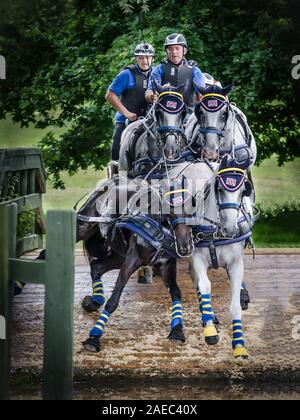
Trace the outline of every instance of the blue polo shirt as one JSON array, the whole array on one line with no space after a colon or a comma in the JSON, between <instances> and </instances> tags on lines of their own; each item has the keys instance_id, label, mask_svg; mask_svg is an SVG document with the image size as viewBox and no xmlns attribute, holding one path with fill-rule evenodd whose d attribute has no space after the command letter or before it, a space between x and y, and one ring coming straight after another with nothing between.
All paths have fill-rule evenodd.
<instances>
[{"instance_id":1,"label":"blue polo shirt","mask_svg":"<svg viewBox=\"0 0 300 420\"><path fill-rule=\"evenodd\" d=\"M131 71L129 69L125 69L119 73L112 82L108 89L109 90L113 92L119 97L127 90L128 90L134 87L136 83L135 82L135 78ZM115 123L125 123L126 119L124 115L119 112L117 112L115 116ZM135 64L135 68L142 74L143 74L139 68L137 64ZM150 78L153 69L151 66L150 71Z\"/></svg>"},{"instance_id":2,"label":"blue polo shirt","mask_svg":"<svg viewBox=\"0 0 300 420\"><path fill-rule=\"evenodd\" d=\"M164 66L162 62L161 64L154 68L152 72L151 76L149 80L148 87L149 90L153 90L152 85L153 87L153 82L154 78L159 84L163 84L162 83L164 72ZM199 86L203 88L205 88L205 80L203 75L200 69L196 66L193 69L193 82L194 82ZM195 85L194 86L193 84L195 93L198 93L198 90ZM188 60L184 59L184 64L188 64Z\"/></svg>"}]
</instances>

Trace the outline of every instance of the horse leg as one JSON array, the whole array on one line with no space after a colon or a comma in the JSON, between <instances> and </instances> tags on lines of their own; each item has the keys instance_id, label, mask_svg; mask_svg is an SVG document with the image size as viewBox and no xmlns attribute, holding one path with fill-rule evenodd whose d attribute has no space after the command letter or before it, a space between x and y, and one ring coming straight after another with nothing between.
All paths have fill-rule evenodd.
<instances>
[{"instance_id":1,"label":"horse leg","mask_svg":"<svg viewBox=\"0 0 300 420\"><path fill-rule=\"evenodd\" d=\"M117 309L122 292L130 277L144 262L140 257L137 246L136 239L135 235L132 235L130 241L128 252L123 263L119 273L118 278L111 296L107 302L104 310L98 320L96 324L90 332L89 337L83 344L85 349L91 352L100 352L100 339L104 332L104 328L113 312Z\"/></svg>"},{"instance_id":2,"label":"horse leg","mask_svg":"<svg viewBox=\"0 0 300 420\"><path fill-rule=\"evenodd\" d=\"M181 292L177 283L177 263L176 259L168 259L161 269L161 276L164 283L168 289L170 293L172 299L171 316L171 321L170 325L171 331L167 339L177 342L185 342L186 340L183 330L184 323L183 319L183 315L182 298Z\"/></svg>"},{"instance_id":3,"label":"horse leg","mask_svg":"<svg viewBox=\"0 0 300 420\"><path fill-rule=\"evenodd\" d=\"M228 268L228 272L230 277L232 293L232 298L231 303L230 310L232 317L232 342L233 354L234 358L239 358L248 359L249 355L247 350L245 347L245 343L243 338L242 315L242 310L240 300L240 292L243 280L244 272L244 264L243 259L241 254L241 258L237 259L236 257L232 265Z\"/></svg>"},{"instance_id":4,"label":"horse leg","mask_svg":"<svg viewBox=\"0 0 300 420\"><path fill-rule=\"evenodd\" d=\"M82 307L89 313L96 312L100 307L104 305L105 301L104 289L102 277L105 273L115 269L120 269L122 265L122 262L119 256L114 254L104 261L100 260L95 260L90 262L93 292L93 296L85 296L82 303Z\"/></svg>"},{"instance_id":5,"label":"horse leg","mask_svg":"<svg viewBox=\"0 0 300 420\"><path fill-rule=\"evenodd\" d=\"M216 325L218 322L214 313L211 302L211 283L208 277L207 273L208 267L208 263L206 263L199 250L195 250L192 260L192 277L194 281L197 291L199 302L199 309L202 316L202 323L204 331L205 340L206 344L210 345L214 345L219 342L219 338L218 331Z\"/></svg>"}]
</instances>

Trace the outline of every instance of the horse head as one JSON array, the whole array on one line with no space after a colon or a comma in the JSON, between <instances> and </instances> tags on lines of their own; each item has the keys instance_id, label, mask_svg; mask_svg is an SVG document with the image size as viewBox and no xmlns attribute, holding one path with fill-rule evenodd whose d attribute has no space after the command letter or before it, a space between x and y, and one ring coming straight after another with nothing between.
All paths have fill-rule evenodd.
<instances>
[{"instance_id":1,"label":"horse head","mask_svg":"<svg viewBox=\"0 0 300 420\"><path fill-rule=\"evenodd\" d=\"M200 146L204 157L210 160L216 160L219 156L220 148L225 145L225 135L228 125L229 117L232 112L230 106L227 96L234 88L233 84L232 84L224 88L215 85L210 86L205 89L198 87L198 89L202 95L202 101L196 105L194 112L200 127L197 134L196 142L198 149Z\"/></svg>"},{"instance_id":2,"label":"horse head","mask_svg":"<svg viewBox=\"0 0 300 420\"><path fill-rule=\"evenodd\" d=\"M153 86L154 91L158 93L158 99L155 105L154 111L157 128L157 131L162 149L167 160L174 161L180 157L182 151L186 145L183 130L183 124L186 113L186 107L184 102L182 93L185 89L185 85L181 85L177 88L170 86L160 86L154 79Z\"/></svg>"},{"instance_id":3,"label":"horse head","mask_svg":"<svg viewBox=\"0 0 300 420\"><path fill-rule=\"evenodd\" d=\"M229 155L225 155L222 160L216 177L215 190L217 205L219 210L221 229L224 236L230 238L234 237L238 230L238 220L240 213L242 204L243 196L250 196L253 188L252 185L246 176L246 171L249 167L251 163L251 160L249 156L244 162L240 163L236 160L231 158Z\"/></svg>"},{"instance_id":4,"label":"horse head","mask_svg":"<svg viewBox=\"0 0 300 420\"><path fill-rule=\"evenodd\" d=\"M188 185L188 181L184 175L179 178L174 178L170 181L172 185L168 184L168 188L164 188L163 213L168 216L169 223L174 234L177 254L181 257L190 257L194 250L194 245L192 235L192 221L194 210L194 201Z\"/></svg>"}]
</instances>

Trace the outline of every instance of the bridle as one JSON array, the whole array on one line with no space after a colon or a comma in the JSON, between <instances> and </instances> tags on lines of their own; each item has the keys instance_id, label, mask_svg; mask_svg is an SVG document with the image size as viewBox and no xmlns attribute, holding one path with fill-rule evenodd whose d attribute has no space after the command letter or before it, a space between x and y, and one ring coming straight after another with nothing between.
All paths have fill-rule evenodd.
<instances>
[{"instance_id":1,"label":"bridle","mask_svg":"<svg viewBox=\"0 0 300 420\"><path fill-rule=\"evenodd\" d=\"M229 111L233 111L231 106L226 96L220 94L214 93L208 93L203 96L201 101L198 106L198 111L196 108L195 113L197 120L193 129L193 133L198 124L200 126L193 137L191 141L189 146L193 153L197 153L193 148L193 144L198 144L196 145L201 148L202 159L204 156L204 150L206 143L205 134L214 134L218 136L218 140L219 146L218 150L220 156L220 152L224 143L225 134L229 118ZM209 112L216 112L223 108L225 105L227 109L227 117L221 130L213 126L209 126L203 127L202 123L202 119L200 113L200 108L205 110ZM209 106L209 104L218 104L215 107Z\"/></svg>"},{"instance_id":2,"label":"bridle","mask_svg":"<svg viewBox=\"0 0 300 420\"><path fill-rule=\"evenodd\" d=\"M240 212L242 206L242 202L243 194L241 194L240 202L221 202L220 199L220 193L219 195L220 190L231 192L234 192L240 189L242 185L244 185L246 178L245 171L239 168L225 168L227 169L222 169L218 171L216 179L215 189L217 201L217 205L220 211L229 209L233 209Z\"/></svg>"},{"instance_id":3,"label":"bridle","mask_svg":"<svg viewBox=\"0 0 300 420\"><path fill-rule=\"evenodd\" d=\"M182 123L186 114L186 106L184 102L183 97L179 92L168 90L159 94L158 100L155 104L153 108L153 112L154 120L157 126L156 130L159 135L157 140L160 148L163 149L164 145L164 140L170 135L174 135L176 140L176 144L181 148L184 146L184 142L187 140L182 127L177 126L163 125L159 125L159 120L158 113L162 111L173 115L182 114ZM174 161L179 160L180 156L179 155L178 159L174 159Z\"/></svg>"}]
</instances>

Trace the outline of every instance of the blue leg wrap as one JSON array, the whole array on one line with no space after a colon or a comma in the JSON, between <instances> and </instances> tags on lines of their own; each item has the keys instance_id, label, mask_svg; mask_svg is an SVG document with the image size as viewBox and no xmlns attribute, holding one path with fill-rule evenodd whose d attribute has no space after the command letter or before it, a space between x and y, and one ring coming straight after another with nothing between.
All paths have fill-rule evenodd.
<instances>
[{"instance_id":1,"label":"blue leg wrap","mask_svg":"<svg viewBox=\"0 0 300 420\"><path fill-rule=\"evenodd\" d=\"M232 345L233 351L237 345L245 346L245 343L243 337L243 332L242 321L240 320L233 320L232 325L232 332L233 330L232 337Z\"/></svg>"},{"instance_id":2,"label":"blue leg wrap","mask_svg":"<svg viewBox=\"0 0 300 420\"><path fill-rule=\"evenodd\" d=\"M92 299L93 301L101 306L103 306L105 303L105 298L104 291L103 282L100 277L96 277L93 281L93 294Z\"/></svg>"},{"instance_id":3,"label":"blue leg wrap","mask_svg":"<svg viewBox=\"0 0 300 420\"><path fill-rule=\"evenodd\" d=\"M111 315L111 314L104 310L98 320L96 324L90 332L90 337L95 336L101 337L103 335L105 326L107 323Z\"/></svg>"},{"instance_id":4,"label":"blue leg wrap","mask_svg":"<svg viewBox=\"0 0 300 420\"><path fill-rule=\"evenodd\" d=\"M202 310L202 321L205 326L209 321L214 321L215 317L211 302L211 295L209 294L205 295L202 295L201 297L201 301L200 305Z\"/></svg>"},{"instance_id":5,"label":"blue leg wrap","mask_svg":"<svg viewBox=\"0 0 300 420\"><path fill-rule=\"evenodd\" d=\"M183 310L182 303L179 301L175 301L172 303L171 314L171 329L175 328L176 326L180 324L183 326L184 323L183 318Z\"/></svg>"}]
</instances>

